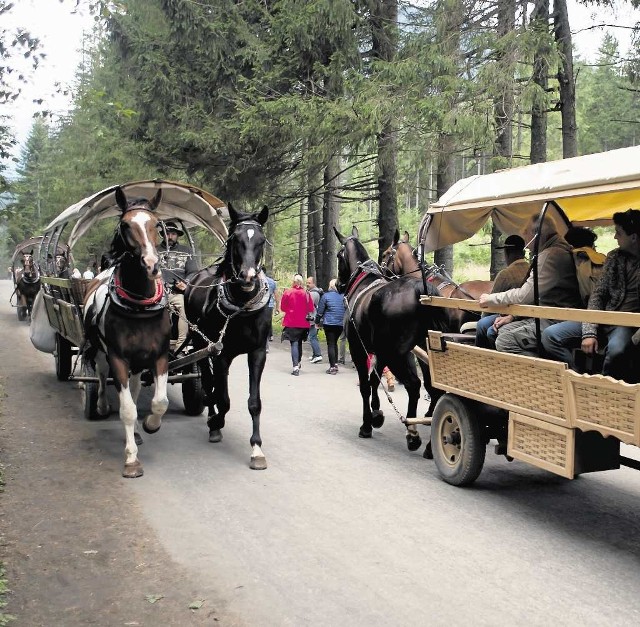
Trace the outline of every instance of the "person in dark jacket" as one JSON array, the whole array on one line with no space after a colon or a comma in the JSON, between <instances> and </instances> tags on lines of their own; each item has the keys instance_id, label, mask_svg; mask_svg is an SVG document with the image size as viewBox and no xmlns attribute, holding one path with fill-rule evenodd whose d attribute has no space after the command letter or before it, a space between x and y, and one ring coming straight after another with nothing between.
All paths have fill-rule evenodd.
<instances>
[{"instance_id":1,"label":"person in dark jacket","mask_svg":"<svg viewBox=\"0 0 640 627\"><path fill-rule=\"evenodd\" d=\"M176 342L172 341L172 350L179 348L185 341L189 330L185 314L184 297L187 276L199 270L197 263L193 258L191 249L179 243L179 237L183 236L184 232L175 221L170 220L165 222L160 234L164 240L159 248L160 258L160 266L164 283L169 293L169 303L179 312L178 321L178 336Z\"/></svg>"},{"instance_id":2,"label":"person in dark jacket","mask_svg":"<svg viewBox=\"0 0 640 627\"><path fill-rule=\"evenodd\" d=\"M624 212L616 212L612 218L615 225L615 238L619 247L608 254L601 277L589 297L588 309L612 311L640 312L640 210L630 209ZM640 378L637 365L632 366L633 361L638 359L638 348L632 342L632 338L637 331L637 328L589 323L582 323L582 351L589 355L596 352L600 343L606 344L602 374L636 384Z\"/></svg>"},{"instance_id":3,"label":"person in dark jacket","mask_svg":"<svg viewBox=\"0 0 640 627\"><path fill-rule=\"evenodd\" d=\"M336 291L336 279L332 279L329 284L329 290L322 295L317 308L317 322L324 328L327 344L327 348L330 367L326 372L329 374L337 374L338 370L337 364L338 352L338 340L342 333L345 314L344 298Z\"/></svg>"}]
</instances>

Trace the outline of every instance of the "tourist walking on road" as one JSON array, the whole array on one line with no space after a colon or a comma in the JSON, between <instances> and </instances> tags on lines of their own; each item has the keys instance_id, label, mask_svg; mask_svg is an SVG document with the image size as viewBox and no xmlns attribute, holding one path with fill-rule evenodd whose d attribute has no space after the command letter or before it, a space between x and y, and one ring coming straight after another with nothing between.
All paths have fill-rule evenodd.
<instances>
[{"instance_id":1,"label":"tourist walking on road","mask_svg":"<svg viewBox=\"0 0 640 627\"><path fill-rule=\"evenodd\" d=\"M324 328L327 344L327 348L330 367L326 372L329 374L337 374L338 370L337 364L338 352L338 340L342 333L345 314L344 299L336 290L336 279L332 279L329 284L329 288L327 292L322 295L318 304L316 322Z\"/></svg>"},{"instance_id":2,"label":"tourist walking on road","mask_svg":"<svg viewBox=\"0 0 640 627\"><path fill-rule=\"evenodd\" d=\"M302 356L302 344L309 334L310 322L314 315L314 307L312 298L304 288L304 278L297 273L293 279L292 287L284 291L280 301L280 309L284 314L282 339L290 340L293 369L291 375L299 376Z\"/></svg>"},{"instance_id":3,"label":"tourist walking on road","mask_svg":"<svg viewBox=\"0 0 640 627\"><path fill-rule=\"evenodd\" d=\"M322 361L322 356L320 344L318 338L318 328L315 322L315 316L319 303L324 291L316 286L314 277L309 276L306 280L306 288L313 301L314 307L314 319L310 323L309 335L308 339L312 349L312 354L309 360L312 363L318 363Z\"/></svg>"}]
</instances>

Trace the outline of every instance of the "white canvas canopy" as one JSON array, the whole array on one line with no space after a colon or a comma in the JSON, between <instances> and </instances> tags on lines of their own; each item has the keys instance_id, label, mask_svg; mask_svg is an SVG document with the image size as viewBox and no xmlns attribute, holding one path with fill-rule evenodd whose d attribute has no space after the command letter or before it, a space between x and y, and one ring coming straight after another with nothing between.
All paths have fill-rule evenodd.
<instances>
[{"instance_id":1,"label":"white canvas canopy","mask_svg":"<svg viewBox=\"0 0 640 627\"><path fill-rule=\"evenodd\" d=\"M477 175L458 181L436 202L429 207L420 225L420 239L427 253L467 239L479 231L490 217L500 231L506 235L523 232L527 222L533 214L538 213L546 201L555 201L573 224L593 225L609 223L615 212L640 207L640 146L543 163L530 165L485 175Z\"/></svg>"},{"instance_id":2,"label":"white canvas canopy","mask_svg":"<svg viewBox=\"0 0 640 627\"><path fill-rule=\"evenodd\" d=\"M227 237L227 229L222 217L226 204L221 200L205 191L194 186L178 182L159 180L149 180L127 183L120 186L128 199L144 197L150 200L158 190L162 188L162 198L156 212L160 220L173 219L181 220L187 226L200 226L209 230L223 243ZM72 205L65 210L46 227L46 233L69 223L75 223L67 241L70 248L99 220L109 217L121 215L121 211L115 200L115 191L118 186L111 186Z\"/></svg>"}]
</instances>

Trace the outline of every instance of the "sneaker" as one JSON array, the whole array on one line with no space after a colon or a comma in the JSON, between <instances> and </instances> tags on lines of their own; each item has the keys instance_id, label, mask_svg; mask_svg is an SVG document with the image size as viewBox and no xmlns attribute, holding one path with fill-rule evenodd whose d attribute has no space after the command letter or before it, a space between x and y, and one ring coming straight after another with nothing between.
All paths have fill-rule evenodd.
<instances>
[{"instance_id":1,"label":"sneaker","mask_svg":"<svg viewBox=\"0 0 640 627\"><path fill-rule=\"evenodd\" d=\"M338 362L336 363L340 364L345 365L346 363L345 359L338 359Z\"/></svg>"},{"instance_id":2,"label":"sneaker","mask_svg":"<svg viewBox=\"0 0 640 627\"><path fill-rule=\"evenodd\" d=\"M333 366L335 367L331 367L325 372L328 374L335 375L338 373L338 369L337 366Z\"/></svg>"},{"instance_id":3,"label":"sneaker","mask_svg":"<svg viewBox=\"0 0 640 627\"><path fill-rule=\"evenodd\" d=\"M323 360L322 356L315 356L310 359L311 363L319 363Z\"/></svg>"},{"instance_id":4,"label":"sneaker","mask_svg":"<svg viewBox=\"0 0 640 627\"><path fill-rule=\"evenodd\" d=\"M300 369L297 365L296 367L294 367L291 374L295 376L299 376Z\"/></svg>"}]
</instances>

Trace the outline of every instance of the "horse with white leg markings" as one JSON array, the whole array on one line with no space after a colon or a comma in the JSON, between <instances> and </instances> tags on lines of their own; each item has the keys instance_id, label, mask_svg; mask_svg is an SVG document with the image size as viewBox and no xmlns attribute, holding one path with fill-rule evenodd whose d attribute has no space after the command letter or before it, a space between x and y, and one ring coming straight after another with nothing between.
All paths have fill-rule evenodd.
<instances>
[{"instance_id":1,"label":"horse with white leg markings","mask_svg":"<svg viewBox=\"0 0 640 627\"><path fill-rule=\"evenodd\" d=\"M112 241L110 255L114 261L109 270L99 275L90 286L85 299L84 314L84 325L87 341L84 351L84 362L94 366L99 380L97 410L100 416L108 415L110 410L106 394L106 378L111 373L119 396L120 418L124 425L126 441L123 477L130 478L142 476L143 469L138 457L138 445L142 440L136 431L137 411L136 404L141 385L141 373L148 368L153 374L155 387L150 414L143 420L143 428L148 434L158 431L169 404L167 392L170 321L166 295L159 267L157 218L154 213L160 202L161 190L150 200L139 198L127 200L122 189L116 188L115 198L122 214Z\"/></svg>"}]
</instances>

